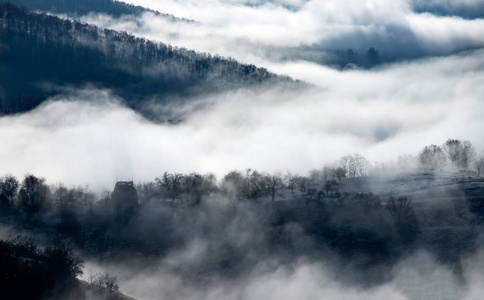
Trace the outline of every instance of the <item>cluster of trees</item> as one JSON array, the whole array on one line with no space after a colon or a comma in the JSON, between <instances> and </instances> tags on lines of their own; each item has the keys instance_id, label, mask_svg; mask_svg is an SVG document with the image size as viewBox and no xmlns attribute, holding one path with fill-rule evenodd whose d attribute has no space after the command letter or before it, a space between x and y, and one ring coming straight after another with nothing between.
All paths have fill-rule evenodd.
<instances>
[{"instance_id":1,"label":"cluster of trees","mask_svg":"<svg viewBox=\"0 0 484 300\"><path fill-rule=\"evenodd\" d=\"M228 173L218 183L214 174L209 173L204 175L196 173L187 174L175 173L165 173L153 182L140 183L136 187L140 195L141 203L157 201L180 203L186 206L198 205L204 197L216 194L220 194L232 200L247 200L254 201L268 196L272 203L286 191L293 195L297 192L302 196L312 197L319 193L319 197L324 196L332 197L337 194L337 186L341 184L343 178L361 176L368 173L359 162L367 161L360 155L351 156L345 156L342 160L341 166L333 167L328 166L320 170L312 170L309 176L304 176L287 172L287 174L262 172L252 169L248 169L244 172L235 170ZM317 186L322 186L322 191L316 190ZM352 160L356 157L356 161Z\"/></svg>"},{"instance_id":2,"label":"cluster of trees","mask_svg":"<svg viewBox=\"0 0 484 300\"><path fill-rule=\"evenodd\" d=\"M418 157L422 167L425 169L436 170L441 170L449 163L455 169L462 170L466 170L472 167L473 162L479 176L482 169L482 163L483 155L476 159L477 156L475 148L472 143L466 140L452 139L448 139L442 146L434 145L425 146L420 152Z\"/></svg>"},{"instance_id":3,"label":"cluster of trees","mask_svg":"<svg viewBox=\"0 0 484 300\"><path fill-rule=\"evenodd\" d=\"M34 226L43 222L43 218L47 212L55 212L57 223L60 229L70 230L72 226L77 225L77 217L76 213L81 206L86 209L91 208L95 200L95 195L86 187L66 187L62 184L58 184L49 187L46 183L45 178L38 177L31 174L27 174L22 181L11 175L6 175L0 178L0 213L7 214L15 213L24 226Z\"/></svg>"},{"instance_id":4,"label":"cluster of trees","mask_svg":"<svg viewBox=\"0 0 484 300\"><path fill-rule=\"evenodd\" d=\"M119 287L118 280L116 276L110 273L94 272L96 271L90 270L89 269L87 279L89 284L96 286L98 286L106 289L107 291L112 292L119 292Z\"/></svg>"},{"instance_id":5,"label":"cluster of trees","mask_svg":"<svg viewBox=\"0 0 484 300\"><path fill-rule=\"evenodd\" d=\"M187 207L199 205L203 199L217 194L225 196L233 201L240 200L256 200L266 197L273 202L285 193L292 195L297 193L308 201L320 201L324 198L341 198L338 188L344 178L352 178L370 175L375 171L365 157L358 154L343 156L338 162L309 172L308 177L288 172L284 175L280 173L266 173L251 169L244 171L232 171L225 175L219 182L214 174L202 174L194 173L186 174L166 172L152 182L137 183L136 188L141 203L157 202L174 203ZM11 175L7 175L0 178L0 209L6 211L17 209L26 223L35 224L42 211L54 207L57 212L62 223L76 219L72 212L78 207L91 207L96 200L94 194L85 187L75 187L69 188L59 184L50 187L46 185L45 180L28 173L21 182ZM463 141L455 139L448 139L441 147L436 145L425 146L417 158L409 156L400 157L400 163L412 164L417 159L422 169L441 170L449 161L451 166L461 170L475 166L478 174L481 175L484 165L484 155L477 158L474 146L468 141ZM106 192L102 197L107 205L112 205L111 192ZM137 196L134 202L138 202Z\"/></svg>"},{"instance_id":6,"label":"cluster of trees","mask_svg":"<svg viewBox=\"0 0 484 300\"><path fill-rule=\"evenodd\" d=\"M55 298L59 291L69 288L76 283L75 278L82 273L83 262L74 252L72 248L68 243L60 241L56 241L50 246L43 249L35 245L33 240L20 237L14 240L0 240L0 289L3 297L7 299L38 299Z\"/></svg>"},{"instance_id":7,"label":"cluster of trees","mask_svg":"<svg viewBox=\"0 0 484 300\"><path fill-rule=\"evenodd\" d=\"M484 153L478 155L475 148L471 141L449 138L440 146L435 144L424 146L417 155L405 155L399 156L395 162L385 163L370 163L363 157L364 163L362 163L364 172L362 176L381 173L388 171L428 170L439 171L447 170L450 171L459 171L466 172L473 175L481 176L484 171Z\"/></svg>"},{"instance_id":8,"label":"cluster of trees","mask_svg":"<svg viewBox=\"0 0 484 300\"><path fill-rule=\"evenodd\" d=\"M301 60L310 61L318 64L341 68L340 69L355 67L370 68L383 63L387 63L396 59L394 58L383 55L381 55L379 50L374 47L371 47L367 49L342 49L326 48L325 46L316 44L310 45L301 45L294 47L277 48L268 46L264 49L268 52L266 55L268 59L277 59L281 61L288 61Z\"/></svg>"},{"instance_id":9,"label":"cluster of trees","mask_svg":"<svg viewBox=\"0 0 484 300\"><path fill-rule=\"evenodd\" d=\"M193 51L135 37L125 32L103 29L94 26L41 13L33 13L9 3L0 3L0 41L2 45L0 63L3 67L0 71L0 81L3 89L0 95L0 113L13 113L31 109L50 96L59 92L58 86L66 86L83 87L89 83L112 90L115 94L124 98L131 107L153 118L146 110L146 101L169 101L170 95L174 98L215 92L249 86L256 86L281 82L296 86L303 86L301 82L296 82L288 77L275 75L265 69L239 63L233 59Z\"/></svg>"}]
</instances>

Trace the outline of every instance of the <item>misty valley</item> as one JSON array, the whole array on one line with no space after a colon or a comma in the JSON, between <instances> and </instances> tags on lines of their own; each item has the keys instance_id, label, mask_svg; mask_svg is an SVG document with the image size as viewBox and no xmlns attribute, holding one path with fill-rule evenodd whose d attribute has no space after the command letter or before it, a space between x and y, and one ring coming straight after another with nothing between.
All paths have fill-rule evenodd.
<instances>
[{"instance_id":1,"label":"misty valley","mask_svg":"<svg viewBox=\"0 0 484 300\"><path fill-rule=\"evenodd\" d=\"M423 148L418 157L404 156L391 165L371 166L366 158L357 154L343 157L336 164L313 170L306 176L290 173L285 174L260 172L256 170L231 171L218 181L213 173L201 174L164 173L153 181L135 184L131 181L117 181L113 190L105 190L99 197L87 187L67 187L60 182L49 186L45 179L29 174L20 180L8 174L0 178L2 230L9 236L2 243L2 290L22 298L98 298L120 299L118 276L128 283L128 291L150 298L184 298L187 292L192 297L225 298L226 294L212 295L212 289L231 289L231 285L242 282L250 287L254 276L293 271L310 262L323 269L327 280L338 286L350 286L364 292L402 276L396 271L401 263L425 251L432 257L425 257L426 268L435 268L437 264L448 277L437 290L413 291L411 286L403 286L400 292L410 298L422 296L460 298L474 279L468 277L468 265L482 245L479 233L482 229L484 205L484 178L480 177L484 167L484 157L479 157L475 164L476 172L466 159L476 156L470 142L450 139L441 147L434 145ZM173 276L190 290L175 295L172 287L161 281L155 291L144 291L144 272L164 277ZM448 161L462 172L444 170ZM243 297L252 298L250 290L237 292ZM140 281L133 283L132 275ZM448 159L445 153L455 154ZM85 288L86 281L93 287Z\"/></svg>"},{"instance_id":2,"label":"misty valley","mask_svg":"<svg viewBox=\"0 0 484 300\"><path fill-rule=\"evenodd\" d=\"M203 1L181 0L42 0L0 0L0 299L97 299L102 300L211 299L484 299L484 85L484 1L384 0L225 0Z\"/></svg>"}]
</instances>

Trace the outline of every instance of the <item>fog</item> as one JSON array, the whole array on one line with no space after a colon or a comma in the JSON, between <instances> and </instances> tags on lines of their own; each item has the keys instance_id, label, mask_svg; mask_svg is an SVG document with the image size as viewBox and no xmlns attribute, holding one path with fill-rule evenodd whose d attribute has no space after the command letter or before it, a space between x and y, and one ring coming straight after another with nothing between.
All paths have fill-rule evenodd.
<instances>
[{"instance_id":1,"label":"fog","mask_svg":"<svg viewBox=\"0 0 484 300\"><path fill-rule=\"evenodd\" d=\"M117 268L111 268L115 272L121 275L121 279L124 290L127 294L135 295L141 299L248 299L314 299L323 296L329 299L407 299L402 293L389 284L369 290L361 290L354 288L345 288L330 278L325 272L324 266L317 264L302 263L292 268L281 267L270 273L254 274L248 279L239 284L221 284L209 289L186 285L182 279L173 274L158 272L141 273L137 276L126 270L126 279L122 275L124 270Z\"/></svg>"},{"instance_id":2,"label":"fog","mask_svg":"<svg viewBox=\"0 0 484 300\"><path fill-rule=\"evenodd\" d=\"M303 60L332 65L335 54L329 50L343 50L352 49L360 59L365 59L367 50L372 47L377 48L380 62L397 61L422 57L448 55L465 50L479 48L484 45L484 24L482 19L465 19L459 16L415 12L408 1L368 1L364 0L352 1L297 1L296 10L278 1L263 2L258 5L244 5L239 1L205 1L201 3L194 1L131 1L134 3L186 18L197 20L197 23L174 22L147 12L139 18L128 16L115 19L105 15L92 14L81 19L82 21L119 30L124 30L140 36L199 51L233 57L240 61L270 68L270 70L277 71L270 63ZM287 74L297 78L297 74Z\"/></svg>"},{"instance_id":3,"label":"fog","mask_svg":"<svg viewBox=\"0 0 484 300\"><path fill-rule=\"evenodd\" d=\"M309 299L322 298L343 300L357 299L479 299L483 292L481 285L483 266L475 263L482 255L481 251L466 261L467 286L462 286L453 275L451 269L436 262L432 256L422 250L403 260L392 269L391 274L393 279L382 285L367 289L346 286L332 279L332 272L322 263L313 263L303 260L290 267L281 266L271 273L256 268L247 278L236 284L222 281L217 284L203 287L189 284L176 274L168 272L161 267L143 268L133 273L132 266L122 267L112 265L103 269L117 274L123 291L127 294L135 296L139 299L295 299ZM88 264L88 267L95 269L100 267Z\"/></svg>"},{"instance_id":4,"label":"fog","mask_svg":"<svg viewBox=\"0 0 484 300\"><path fill-rule=\"evenodd\" d=\"M27 173L46 178L48 184L63 183L67 186L87 186L98 194L113 187L118 180L141 182L152 181L164 173L213 172L219 180L230 171L251 168L270 173L288 171L305 174L353 153L364 155L373 164L393 161L403 154L417 155L425 145L439 145L449 138L471 141L480 155L484 149L484 48L484 20L478 16L483 1L421 1L279 0L273 1L243 0L177 1L131 0L135 4L197 21L193 23L167 20L151 13L117 18L96 14L81 17L83 21L182 47L228 56L310 83L312 87L290 90L285 86L243 88L215 94L200 87L201 95L188 99L157 99L141 108L167 122L152 122L133 110L113 91L89 84L82 87L67 87L30 112L0 117L0 176L9 173L20 179ZM460 211L450 203L425 206L427 198L417 202L420 215L408 222L422 227L415 231L416 240L406 243L384 203L369 213L350 203L336 205L334 198L320 206L304 203L294 215L284 219L284 209L261 201L257 204L231 199L222 193L205 197L197 206L177 206L175 199L143 203L124 224L117 223L99 203L87 208L78 218L102 219L90 229L105 226L91 241L106 241L105 253L86 257L84 279L88 280L88 269L116 274L123 292L138 299L476 299L483 296L483 238L478 234L480 213L461 203ZM369 66L350 64L344 66L324 65L328 49L350 49L363 53L374 46L382 58L381 63ZM355 253L343 234L345 230L362 239L370 235L371 251ZM451 193L443 187L433 194L444 199L471 197L462 188ZM309 47L323 57L320 64L298 53ZM302 192L284 202L304 202ZM324 223L330 233L310 232ZM0 228L0 237L5 238L16 231ZM144 248L137 253L131 249L139 242ZM406 182L407 191L418 185ZM115 242L109 246L107 240L114 237ZM396 190L391 185L380 190ZM471 9L475 9L475 15L466 14ZM79 252L93 250L87 246ZM332 238L343 245L334 245Z\"/></svg>"},{"instance_id":5,"label":"fog","mask_svg":"<svg viewBox=\"0 0 484 300\"><path fill-rule=\"evenodd\" d=\"M255 168L271 172L289 170L303 173L351 153L361 153L373 161L387 162L403 154L417 154L424 145L439 144L450 137L471 140L480 152L484 147L481 134L484 129L483 108L484 51L480 50L465 54L392 65L370 71L351 70L342 72L327 68L303 63L284 66L280 71L302 72L300 76L309 81L319 78L325 87L293 92L278 89L259 91L243 90L194 100L168 109L173 116L183 120L182 124L172 125L150 123L123 105L111 92L87 87L83 90L68 90L29 113L0 118L0 140L5 141L0 149L0 164L4 173L10 172L19 177L28 172L47 177L51 182L63 181L69 184L82 185L88 184L95 189L110 188L116 179L152 180L164 172L214 172L220 176L233 169Z\"/></svg>"},{"instance_id":6,"label":"fog","mask_svg":"<svg viewBox=\"0 0 484 300\"><path fill-rule=\"evenodd\" d=\"M282 225L278 233L284 241L280 249L270 237L274 233L262 215L265 209L261 206L251 210L242 205L238 206L236 214L225 214L233 210L222 203L217 204L214 199L207 199L204 204L191 213L186 211L179 216L191 217L173 226L187 242L181 247L175 247L163 255L151 257L143 257L127 254L103 261L93 260L85 264L86 280L89 270L108 272L117 276L123 292L139 299L311 299L319 298L342 299L478 299L483 292L481 285L484 268L482 261L482 237L474 232L473 237L459 243L459 228L448 236L448 244L442 245L436 252L448 247L457 253L457 261L453 263L439 261L437 253L425 250L422 244L416 249L406 250L387 261L372 260L369 256L379 257L377 253L384 250L375 248L371 253L358 253L347 256L330 246L330 241L306 235L303 222L289 222ZM164 224L162 218L150 224L148 215L156 213L154 207L145 209L144 213L126 229L128 233L137 226L157 226ZM430 248L442 237L438 232L442 228L431 226L423 229L425 236L419 240ZM364 227L369 220L359 214L348 213L354 228ZM162 236L166 240L170 230L164 227L156 230L167 231ZM462 249L471 244L476 247L469 253ZM150 229L145 227L141 234L149 236ZM378 227L371 230L380 233L387 229ZM153 237L153 245L161 237L157 235ZM443 224L447 220L439 220Z\"/></svg>"}]
</instances>

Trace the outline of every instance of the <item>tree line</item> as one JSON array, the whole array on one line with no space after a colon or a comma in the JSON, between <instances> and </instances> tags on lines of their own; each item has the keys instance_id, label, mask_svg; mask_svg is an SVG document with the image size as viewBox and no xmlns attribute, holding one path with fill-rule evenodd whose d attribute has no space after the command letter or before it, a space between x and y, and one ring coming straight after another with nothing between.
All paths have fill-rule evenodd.
<instances>
[{"instance_id":1,"label":"tree line","mask_svg":"<svg viewBox=\"0 0 484 300\"><path fill-rule=\"evenodd\" d=\"M482 174L484 163L484 155L477 156L474 145L467 140L449 139L441 146L433 145L425 146L416 157L408 155L399 158L396 162L385 164L371 164L368 159L359 154L347 155L332 164L327 165L320 169L311 170L306 176L289 172L285 174L261 172L253 169L242 171L231 171L218 180L214 174L191 173L187 174L166 172L149 182L141 182L134 185L136 196L135 203L169 203L186 207L200 205L203 199L217 195L223 196L235 203L239 201L256 202L265 198L272 202L283 198L285 194L299 196L308 202L342 198L339 188L345 179L378 174L384 171L404 171L414 169L442 171L446 165L450 170L470 172L478 177ZM86 187L66 187L62 184L48 186L45 179L28 173L21 181L11 175L6 175L0 178L0 208L6 211L15 209L20 212L26 223L35 224L42 211L53 208L58 212L61 220L72 219L72 212L75 206L90 207L100 199L107 206L112 205L113 192L105 191L99 199Z\"/></svg>"}]
</instances>

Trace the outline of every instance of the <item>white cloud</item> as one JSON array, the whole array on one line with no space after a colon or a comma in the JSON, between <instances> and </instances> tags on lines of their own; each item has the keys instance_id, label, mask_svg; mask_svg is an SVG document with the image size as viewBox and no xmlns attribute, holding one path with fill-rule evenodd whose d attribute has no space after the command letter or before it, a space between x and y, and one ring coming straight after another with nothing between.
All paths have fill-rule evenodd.
<instances>
[{"instance_id":1,"label":"white cloud","mask_svg":"<svg viewBox=\"0 0 484 300\"><path fill-rule=\"evenodd\" d=\"M50 102L30 113L0 118L0 140L7 141L0 149L0 164L4 173L11 172L18 176L31 172L46 177L50 182L61 181L71 184L89 184L97 189L110 188L115 179L151 180L165 172L214 172L221 175L235 168L242 169L253 167L266 171L291 171L305 172L350 153L359 152L372 160L387 161L406 153L415 154L424 146L433 143L438 144L451 137L471 140L480 149L484 148L481 134L484 129L484 107L481 100L484 96L484 70L481 62L484 57L484 50L462 55L389 66L373 71L339 71L306 63L277 66L281 72L290 71L326 87L321 90L288 92L279 90L234 92L193 101L211 104L190 114L185 122L176 126L158 125L147 122L130 110L117 104L107 92L86 90L78 94L64 96L65 101Z\"/></svg>"},{"instance_id":2,"label":"white cloud","mask_svg":"<svg viewBox=\"0 0 484 300\"><path fill-rule=\"evenodd\" d=\"M413 12L408 1L368 0L313 0L300 3L298 10L292 10L275 2L261 2L256 6L243 5L240 1L194 1L188 0L159 2L147 0L137 0L130 3L143 5L179 16L201 21L193 24L172 24L165 20L148 13L144 15L140 26L128 18L118 20L92 15L82 20L120 30L126 30L140 36L192 49L233 57L244 62L250 62L264 65L271 51L277 53L277 47L297 47L303 44L309 45L316 44L328 49L353 49L363 53L370 47L376 47L381 54L391 58L400 57L408 58L432 55L448 55L462 50L484 46L484 19L466 20L456 17L441 17L424 13L420 14ZM267 50L267 46L275 47Z\"/></svg>"}]
</instances>

